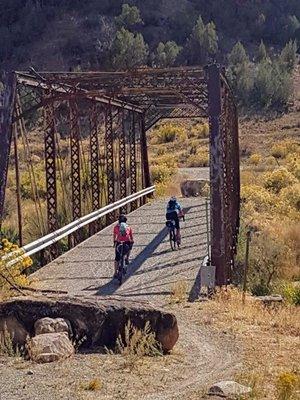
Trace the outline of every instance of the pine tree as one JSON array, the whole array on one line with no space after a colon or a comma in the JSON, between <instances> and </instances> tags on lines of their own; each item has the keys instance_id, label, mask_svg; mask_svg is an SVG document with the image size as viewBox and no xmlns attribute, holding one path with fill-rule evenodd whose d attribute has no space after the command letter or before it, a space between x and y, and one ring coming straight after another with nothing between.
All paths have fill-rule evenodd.
<instances>
[{"instance_id":1,"label":"pine tree","mask_svg":"<svg viewBox=\"0 0 300 400\"><path fill-rule=\"evenodd\" d=\"M214 22L211 22L206 25L205 29L204 40L204 48L208 55L212 56L216 54L218 50L218 38L215 25Z\"/></svg>"},{"instance_id":2,"label":"pine tree","mask_svg":"<svg viewBox=\"0 0 300 400\"><path fill-rule=\"evenodd\" d=\"M261 42L259 46L257 55L256 59L258 63L259 62L266 61L268 57L266 48L263 41L261 39Z\"/></svg>"},{"instance_id":3,"label":"pine tree","mask_svg":"<svg viewBox=\"0 0 300 400\"><path fill-rule=\"evenodd\" d=\"M233 89L237 97L240 104L245 105L248 103L252 88L253 88L253 77L251 71L249 58L246 52L244 47L241 42L237 42L228 57L229 64L228 71L228 77L231 83Z\"/></svg>"},{"instance_id":4,"label":"pine tree","mask_svg":"<svg viewBox=\"0 0 300 400\"><path fill-rule=\"evenodd\" d=\"M112 58L114 67L118 69L131 69L138 66L143 65L146 61L148 54L148 48L147 44L145 44L143 36L139 33L135 34L129 31L122 27L117 33L112 47Z\"/></svg>"},{"instance_id":5,"label":"pine tree","mask_svg":"<svg viewBox=\"0 0 300 400\"><path fill-rule=\"evenodd\" d=\"M297 44L296 40L292 41L291 39L285 46L282 51L280 55L280 62L283 68L287 70L288 72L292 72L296 64L297 60Z\"/></svg>"},{"instance_id":6,"label":"pine tree","mask_svg":"<svg viewBox=\"0 0 300 400\"><path fill-rule=\"evenodd\" d=\"M218 49L218 38L215 25L212 21L206 25L204 23L201 16L199 16L188 41L187 45L190 61L192 64L197 63L204 64L207 62L208 58L213 56L217 53Z\"/></svg>"},{"instance_id":7,"label":"pine tree","mask_svg":"<svg viewBox=\"0 0 300 400\"><path fill-rule=\"evenodd\" d=\"M141 18L139 9L135 6L131 6L127 4L123 4L122 6L122 10L121 14L117 17L115 19L117 26L122 27L128 27L143 23L142 19Z\"/></svg>"},{"instance_id":8,"label":"pine tree","mask_svg":"<svg viewBox=\"0 0 300 400\"><path fill-rule=\"evenodd\" d=\"M177 57L181 50L181 47L176 44L177 43L173 41L169 41L165 43L165 44L161 42L158 44L155 57L155 62L157 66L161 67L165 67L174 65L175 62Z\"/></svg>"}]
</instances>

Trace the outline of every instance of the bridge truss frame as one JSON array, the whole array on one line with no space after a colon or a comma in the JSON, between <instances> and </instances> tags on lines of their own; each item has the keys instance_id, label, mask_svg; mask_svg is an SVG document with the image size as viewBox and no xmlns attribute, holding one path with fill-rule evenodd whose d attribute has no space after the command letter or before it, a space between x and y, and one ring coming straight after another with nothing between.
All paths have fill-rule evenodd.
<instances>
[{"instance_id":1,"label":"bridge truss frame","mask_svg":"<svg viewBox=\"0 0 300 400\"><path fill-rule=\"evenodd\" d=\"M4 199L8 168L10 149L16 127L24 126L27 120L39 110L42 119L43 117L45 169L47 196L47 222L46 233L55 231L58 227L58 200L57 196L58 152L56 135L58 110L62 105L67 111L66 119L70 137L71 169L71 190L72 220L82 217L82 162L80 144L80 138L82 127L82 119L87 119L88 127L90 163L90 186L93 212L101 207L100 200L103 183L100 178L99 133L100 127L106 127L104 132L107 205L140 190L151 186L146 131L162 118L186 118L205 117L209 119L210 135L210 192L211 214L211 263L216 266L216 285L225 285L230 282L236 248L239 225L239 156L237 112L233 96L223 70L216 65L211 65L204 69L197 67L188 67L157 69L144 68L133 71L111 72L42 72L38 73L34 71L3 74L4 89L1 93L0 102L0 143L1 149L0 172L0 226L4 213ZM69 247L74 246L83 239L79 231L69 236ZM89 233L94 235L104 224L97 221L90 225ZM115 214L111 213L106 216L106 225L114 221ZM22 236L22 218L19 204L19 215L20 239ZM137 201L131 205L131 210L144 203L144 198L138 205ZM51 255L55 257L55 248ZM118 147L114 146L118 139ZM17 196L18 203L21 196ZM118 166L116 171L116 159Z\"/></svg>"}]
</instances>

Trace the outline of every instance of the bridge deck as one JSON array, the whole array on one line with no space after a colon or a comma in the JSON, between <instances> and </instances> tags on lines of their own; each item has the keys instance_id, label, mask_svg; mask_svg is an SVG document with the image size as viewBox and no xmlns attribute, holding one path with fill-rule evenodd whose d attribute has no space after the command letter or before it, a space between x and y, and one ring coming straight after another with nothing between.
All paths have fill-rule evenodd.
<instances>
[{"instance_id":1,"label":"bridge deck","mask_svg":"<svg viewBox=\"0 0 300 400\"><path fill-rule=\"evenodd\" d=\"M168 233L165 227L165 203L161 200L150 203L129 214L128 222L133 227L135 243L131 256L131 261L125 281L120 288L116 281L112 280L114 253L112 245L112 226L108 227L33 274L32 277L37 279L35 286L44 289L54 289L67 290L70 295L77 295L92 296L96 295L103 296L110 295L133 299L154 301L154 296L156 304L164 301L164 297L169 295L173 284L183 279L188 283L190 294L195 290L195 282L201 262L206 253L206 234L205 201L199 198L185 198L180 200L186 211L186 218L182 225L182 245L180 250L171 251L168 238Z\"/></svg>"}]
</instances>

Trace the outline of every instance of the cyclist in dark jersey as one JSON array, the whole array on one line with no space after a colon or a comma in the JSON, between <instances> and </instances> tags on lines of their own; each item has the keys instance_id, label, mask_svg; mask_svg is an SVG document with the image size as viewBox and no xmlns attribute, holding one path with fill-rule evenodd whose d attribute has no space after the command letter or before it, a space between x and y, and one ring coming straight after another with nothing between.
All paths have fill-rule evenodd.
<instances>
[{"instance_id":1,"label":"cyclist in dark jersey","mask_svg":"<svg viewBox=\"0 0 300 400\"><path fill-rule=\"evenodd\" d=\"M181 240L180 227L179 216L183 216L183 212L182 208L180 204L177 200L175 196L172 196L168 202L167 204L166 211L166 219L168 220L172 220L175 222L176 234L177 243L180 244Z\"/></svg>"}]
</instances>

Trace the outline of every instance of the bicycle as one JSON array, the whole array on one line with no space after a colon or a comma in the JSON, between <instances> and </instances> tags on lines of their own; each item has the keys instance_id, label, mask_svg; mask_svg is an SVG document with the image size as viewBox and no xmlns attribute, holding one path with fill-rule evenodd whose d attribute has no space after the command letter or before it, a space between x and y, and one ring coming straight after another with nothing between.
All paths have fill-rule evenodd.
<instances>
[{"instance_id":1,"label":"bicycle","mask_svg":"<svg viewBox=\"0 0 300 400\"><path fill-rule=\"evenodd\" d=\"M166 223L167 228L168 226L169 232L169 239L171 250L174 251L176 247L177 243L175 229L175 224L174 220L167 220Z\"/></svg>"},{"instance_id":2,"label":"bicycle","mask_svg":"<svg viewBox=\"0 0 300 400\"><path fill-rule=\"evenodd\" d=\"M168 226L169 232L169 238L170 246L173 252L176 248L180 248L180 242L178 241L177 240L175 226L175 221L173 220L167 220L166 223L167 228ZM178 218L182 218L184 222L185 220L184 215L183 215Z\"/></svg>"},{"instance_id":3,"label":"bicycle","mask_svg":"<svg viewBox=\"0 0 300 400\"><path fill-rule=\"evenodd\" d=\"M120 255L120 259L118 263L117 278L119 282L119 285L121 285L123 280L123 277L126 275L127 269L125 265L125 258L126 252L124 247L125 243L126 242L122 242L115 245L117 246L117 250Z\"/></svg>"}]
</instances>

